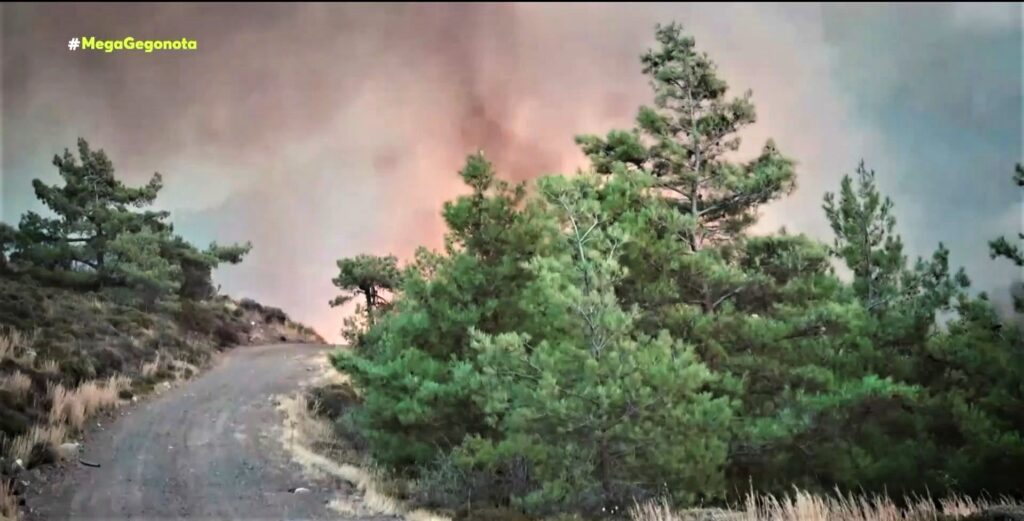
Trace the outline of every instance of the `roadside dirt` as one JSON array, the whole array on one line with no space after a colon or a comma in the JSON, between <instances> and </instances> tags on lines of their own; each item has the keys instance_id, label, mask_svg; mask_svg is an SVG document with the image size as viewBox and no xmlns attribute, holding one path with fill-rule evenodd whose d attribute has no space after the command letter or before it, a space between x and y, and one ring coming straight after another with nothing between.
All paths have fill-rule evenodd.
<instances>
[{"instance_id":1,"label":"roadside dirt","mask_svg":"<svg viewBox=\"0 0 1024 521\"><path fill-rule=\"evenodd\" d=\"M32 509L31 519L51 520L64 519L248 519L340 519L338 513L330 511L326 505L348 486L336 478L325 478L315 482L304 476L299 465L291 461L280 442L282 425L280 413L275 409L274 397L296 391L327 348L323 346L286 344L234 349L202 376L142 403L86 439L82 458L101 467L69 466L49 484L28 494L26 505ZM292 493L298 487L308 489L309 493ZM383 519L374 517L349 519Z\"/></svg>"}]
</instances>

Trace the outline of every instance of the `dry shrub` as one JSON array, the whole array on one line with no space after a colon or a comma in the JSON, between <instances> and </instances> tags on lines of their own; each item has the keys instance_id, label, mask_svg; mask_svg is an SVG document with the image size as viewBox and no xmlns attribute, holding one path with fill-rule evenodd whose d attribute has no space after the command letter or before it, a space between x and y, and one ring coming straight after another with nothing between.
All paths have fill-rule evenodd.
<instances>
[{"instance_id":1,"label":"dry shrub","mask_svg":"<svg viewBox=\"0 0 1024 521\"><path fill-rule=\"evenodd\" d=\"M50 449L56 449L66 438L66 429L64 425L59 424L55 425L35 425L27 434L16 437L4 451L12 460L21 460L25 465L29 460L35 447L40 444Z\"/></svg>"},{"instance_id":2,"label":"dry shrub","mask_svg":"<svg viewBox=\"0 0 1024 521\"><path fill-rule=\"evenodd\" d=\"M114 390L115 396L122 391L130 389L132 385L132 381L130 377L122 375L117 375L108 377L106 386Z\"/></svg>"},{"instance_id":3,"label":"dry shrub","mask_svg":"<svg viewBox=\"0 0 1024 521\"><path fill-rule=\"evenodd\" d=\"M15 346L14 344L8 335L4 333L0 333L0 360L4 359L15 358Z\"/></svg>"},{"instance_id":4,"label":"dry shrub","mask_svg":"<svg viewBox=\"0 0 1024 521\"><path fill-rule=\"evenodd\" d=\"M682 513L677 514L668 504L665 500L660 501L650 501L635 505L629 513L631 521L682 521L684 514Z\"/></svg>"},{"instance_id":5,"label":"dry shrub","mask_svg":"<svg viewBox=\"0 0 1024 521\"><path fill-rule=\"evenodd\" d=\"M56 425L68 425L76 430L80 429L84 425L85 417L84 405L73 390L65 389L61 384L50 384L48 387L48 393L51 403L51 407L49 415L50 423Z\"/></svg>"},{"instance_id":6,"label":"dry shrub","mask_svg":"<svg viewBox=\"0 0 1024 521\"><path fill-rule=\"evenodd\" d=\"M838 491L833 495L818 495L798 490L791 495L781 496L749 494L744 502L742 510L731 511L715 510L673 510L666 502L652 502L636 505L629 511L630 521L933 521L950 517L963 517L973 515L993 507L1012 505L1009 500L992 501L980 500L959 496L937 501L927 497L905 498L903 508L887 496L845 495Z\"/></svg>"},{"instance_id":7,"label":"dry shrub","mask_svg":"<svg viewBox=\"0 0 1024 521\"><path fill-rule=\"evenodd\" d=\"M148 362L143 364L141 370L141 375L145 378L150 378L156 374L160 367L161 360L161 356L158 354L156 358L152 362Z\"/></svg>"},{"instance_id":8,"label":"dry shrub","mask_svg":"<svg viewBox=\"0 0 1024 521\"><path fill-rule=\"evenodd\" d=\"M74 389L65 389L61 384L49 385L49 394L51 401L51 406L49 418L51 424L64 424L76 431L81 430L84 425L86 419L100 411L116 407L120 402L119 395L121 391L129 388L132 380L123 376L113 376L105 381L92 381L86 382Z\"/></svg>"},{"instance_id":9,"label":"dry shrub","mask_svg":"<svg viewBox=\"0 0 1024 521\"><path fill-rule=\"evenodd\" d=\"M24 398L28 393L31 387L32 382L30 377L16 370L14 373L0 377L0 390L5 390L20 398Z\"/></svg>"},{"instance_id":10,"label":"dry shrub","mask_svg":"<svg viewBox=\"0 0 1024 521\"><path fill-rule=\"evenodd\" d=\"M51 360L53 359L43 361L37 364L37 370L46 373L53 375L57 375L60 371L60 367L59 363L55 360Z\"/></svg>"},{"instance_id":11,"label":"dry shrub","mask_svg":"<svg viewBox=\"0 0 1024 521\"><path fill-rule=\"evenodd\" d=\"M20 519L20 512L18 508L18 502L11 485L10 481L6 479L0 478L0 519L7 520L16 521Z\"/></svg>"},{"instance_id":12,"label":"dry shrub","mask_svg":"<svg viewBox=\"0 0 1024 521\"><path fill-rule=\"evenodd\" d=\"M190 363L176 359L172 359L169 364L169 366L176 380L180 380L189 378L199 372L198 367Z\"/></svg>"},{"instance_id":13,"label":"dry shrub","mask_svg":"<svg viewBox=\"0 0 1024 521\"><path fill-rule=\"evenodd\" d=\"M343 515L359 516L382 515L396 516L408 521L451 521L448 517L438 516L424 510L412 509L383 491L385 481L383 473L368 470L363 466L343 463L316 451L314 447L328 447L339 444L329 423L316 416L317 404L310 404L305 395L301 394L295 397L280 398L278 408L285 416L280 442L291 452L294 460L302 466L305 473L313 478L334 477L342 479L353 485L361 492L360 497L346 496L336 498L328 504L329 508Z\"/></svg>"},{"instance_id":14,"label":"dry shrub","mask_svg":"<svg viewBox=\"0 0 1024 521\"><path fill-rule=\"evenodd\" d=\"M12 359L17 360L24 354L24 350L32 344L35 338L35 334L25 334L18 330L11 328L0 330L0 360L7 359Z\"/></svg>"},{"instance_id":15,"label":"dry shrub","mask_svg":"<svg viewBox=\"0 0 1024 521\"><path fill-rule=\"evenodd\" d=\"M100 410L111 406L117 402L117 392L104 384L96 381L90 381L83 384L73 392L81 403L81 407L86 418L90 417Z\"/></svg>"}]
</instances>

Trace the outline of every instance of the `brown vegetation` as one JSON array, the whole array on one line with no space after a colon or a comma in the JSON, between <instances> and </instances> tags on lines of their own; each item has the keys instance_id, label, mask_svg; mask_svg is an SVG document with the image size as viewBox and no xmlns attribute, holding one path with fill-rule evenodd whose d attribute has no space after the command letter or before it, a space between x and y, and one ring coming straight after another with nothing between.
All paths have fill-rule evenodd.
<instances>
[{"instance_id":1,"label":"brown vegetation","mask_svg":"<svg viewBox=\"0 0 1024 521\"><path fill-rule=\"evenodd\" d=\"M995 501L974 499L960 496L936 500L927 497L919 498L904 498L901 504L886 496L870 496L846 494L837 491L834 495L820 495L798 490L788 496L780 496L749 494L741 508L734 510L704 509L674 510L665 502L650 502L635 506L629 513L629 521L943 521L957 519L985 520L993 517L1013 521L1024 518L1024 508L1007 499ZM1013 517L1013 511L1019 512L1020 517Z\"/></svg>"},{"instance_id":2,"label":"brown vegetation","mask_svg":"<svg viewBox=\"0 0 1024 521\"><path fill-rule=\"evenodd\" d=\"M331 411L342 411L357 399L346 376L333 370L325 362L307 394L278 398L278 410L284 414L281 442L293 459L303 467L305 473L313 478L332 477L342 479L354 487L359 493L340 495L328 504L331 509L345 516L375 516L379 515L398 516L408 521L450 521L449 517L435 514L415 507L403 498L407 496L406 485L374 468L370 460L349 437L342 435L331 420L339 417Z\"/></svg>"},{"instance_id":3,"label":"brown vegetation","mask_svg":"<svg viewBox=\"0 0 1024 521\"><path fill-rule=\"evenodd\" d=\"M5 520L15 520L19 519L20 515L18 508L18 504L9 481L0 478L0 519Z\"/></svg>"}]
</instances>

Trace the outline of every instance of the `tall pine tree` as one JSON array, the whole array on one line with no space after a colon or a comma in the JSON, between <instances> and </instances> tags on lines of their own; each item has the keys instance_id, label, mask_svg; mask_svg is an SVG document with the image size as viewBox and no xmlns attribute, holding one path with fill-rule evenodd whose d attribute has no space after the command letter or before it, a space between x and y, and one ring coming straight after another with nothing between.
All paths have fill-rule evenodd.
<instances>
[{"instance_id":1,"label":"tall pine tree","mask_svg":"<svg viewBox=\"0 0 1024 521\"><path fill-rule=\"evenodd\" d=\"M98 286L112 275L106 266L110 255L110 244L124 233L137 233L146 228L156 232L168 229L166 222L168 212L143 209L153 203L162 186L162 179L159 173L153 175L147 184L139 188L128 187L115 177L113 164L102 150L92 150L84 139L78 139L78 159L68 150L52 159L63 182L62 186L46 184L38 179L32 181L36 196L55 216L45 217L31 211L23 215L20 225L20 249L16 260L55 272L58 276L78 273L73 278Z\"/></svg>"},{"instance_id":2,"label":"tall pine tree","mask_svg":"<svg viewBox=\"0 0 1024 521\"><path fill-rule=\"evenodd\" d=\"M144 301L152 304L157 298L175 293L182 298L200 300L214 296L211 271L223 262L237 264L251 250L251 243L222 246L213 242L207 250L200 250L173 232L173 227L167 220L170 213L150 209L162 187L162 178L158 172L141 188L129 188L115 176L114 166L103 150L93 150L84 139L78 139L77 159L68 149L52 160L64 184L49 185L36 178L33 183L37 198L50 210L51 216L44 216L30 211L23 215L17 230L5 226L0 229L0 267L21 269L41 279L64 285L76 285L91 289L106 287L128 287L139 291Z\"/></svg>"},{"instance_id":3,"label":"tall pine tree","mask_svg":"<svg viewBox=\"0 0 1024 521\"><path fill-rule=\"evenodd\" d=\"M693 38L685 35L678 24L657 27L656 36L659 47L648 51L642 58L643 72L649 77L655 96L654 106L641 107L637 119L637 128L631 132L614 131L604 139L594 136L582 136L577 139L599 173L608 173L615 164L628 165L649 171L659 180L658 186L687 219L686 238L692 252L733 238L755 221L758 207L785 194L794 188L793 162L779 153L770 139L758 157L746 163L732 162L726 157L740 146L739 131L756 120L750 91L737 98L727 99L728 85L718 75L716 66L706 53L698 52Z\"/></svg>"}]
</instances>

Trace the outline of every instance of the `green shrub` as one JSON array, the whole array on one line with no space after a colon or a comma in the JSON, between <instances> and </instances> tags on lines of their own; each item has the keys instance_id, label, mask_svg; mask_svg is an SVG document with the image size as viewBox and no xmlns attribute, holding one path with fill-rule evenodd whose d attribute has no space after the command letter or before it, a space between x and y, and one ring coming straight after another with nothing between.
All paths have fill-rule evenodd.
<instances>
[{"instance_id":1,"label":"green shrub","mask_svg":"<svg viewBox=\"0 0 1024 521\"><path fill-rule=\"evenodd\" d=\"M219 347L228 347L242 344L244 341L242 333L237 329L226 323L219 323L215 328L213 335Z\"/></svg>"},{"instance_id":2,"label":"green shrub","mask_svg":"<svg viewBox=\"0 0 1024 521\"><path fill-rule=\"evenodd\" d=\"M95 379L97 375L96 369L92 361L81 352L76 352L61 360L59 364L61 374L65 381L71 385L76 385L89 380Z\"/></svg>"},{"instance_id":3,"label":"green shrub","mask_svg":"<svg viewBox=\"0 0 1024 521\"><path fill-rule=\"evenodd\" d=\"M275 323L280 324L284 324L289 320L287 315L281 309L273 307L264 307L262 315L264 322L270 324Z\"/></svg>"}]
</instances>

